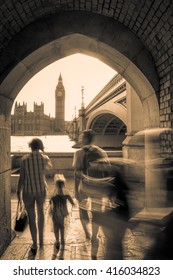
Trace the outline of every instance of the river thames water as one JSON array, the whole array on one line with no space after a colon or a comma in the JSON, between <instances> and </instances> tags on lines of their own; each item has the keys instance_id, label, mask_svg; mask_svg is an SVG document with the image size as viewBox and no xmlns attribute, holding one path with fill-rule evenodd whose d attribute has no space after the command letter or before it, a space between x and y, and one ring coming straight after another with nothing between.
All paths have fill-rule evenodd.
<instances>
[{"instance_id":1,"label":"river thames water","mask_svg":"<svg viewBox=\"0 0 173 280\"><path fill-rule=\"evenodd\" d=\"M73 152L76 150L75 149L71 147L75 144L75 142L70 140L70 138L66 135L49 135L45 136L35 136L42 140L45 148L45 152ZM30 148L28 146L28 144L34 136L11 136L11 153L18 152L29 152L30 150Z\"/></svg>"}]
</instances>

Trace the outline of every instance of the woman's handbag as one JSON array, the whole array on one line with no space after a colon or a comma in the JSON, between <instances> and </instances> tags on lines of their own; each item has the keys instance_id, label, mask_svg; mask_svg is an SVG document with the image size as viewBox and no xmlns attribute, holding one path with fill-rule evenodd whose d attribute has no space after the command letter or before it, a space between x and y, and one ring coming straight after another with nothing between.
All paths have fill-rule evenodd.
<instances>
[{"instance_id":1,"label":"woman's handbag","mask_svg":"<svg viewBox=\"0 0 173 280\"><path fill-rule=\"evenodd\" d=\"M24 231L24 230L26 227L28 223L28 217L25 209L24 206L20 207L20 202L18 201L17 209L16 213L15 224L14 230L17 231L21 232Z\"/></svg>"}]
</instances>

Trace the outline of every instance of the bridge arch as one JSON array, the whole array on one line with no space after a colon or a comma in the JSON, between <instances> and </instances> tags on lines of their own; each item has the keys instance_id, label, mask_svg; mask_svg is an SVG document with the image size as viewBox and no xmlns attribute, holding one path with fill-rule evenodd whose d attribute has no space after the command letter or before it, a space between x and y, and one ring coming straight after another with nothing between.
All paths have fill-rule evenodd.
<instances>
[{"instance_id":1,"label":"bridge arch","mask_svg":"<svg viewBox=\"0 0 173 280\"><path fill-rule=\"evenodd\" d=\"M98 134L102 134L104 135L107 131L109 127L110 129L110 125L112 125L112 131L108 132L110 133L118 135L121 130L124 125L125 127L125 125L122 120L118 118L116 114L110 113L108 110L107 112L103 112L99 114L95 117L90 125L90 126L87 127L87 129L92 129Z\"/></svg>"},{"instance_id":2,"label":"bridge arch","mask_svg":"<svg viewBox=\"0 0 173 280\"><path fill-rule=\"evenodd\" d=\"M97 141L100 147L108 149L122 149L122 143L126 137L125 134L127 130L127 128L123 121L117 117L115 113L113 113L102 111L102 113L96 115L95 117L87 128L89 129L89 128L93 130L96 134L95 138L95 142L97 145Z\"/></svg>"},{"instance_id":3,"label":"bridge arch","mask_svg":"<svg viewBox=\"0 0 173 280\"><path fill-rule=\"evenodd\" d=\"M103 109L102 106L99 108L95 110L91 113L90 113L88 118L87 119L86 124L86 128L89 129L94 120L95 119L99 116L103 114L105 114L109 113L118 118L127 126L127 109L123 106L118 103L111 103L110 105L108 104L105 106L108 107ZM103 107L105 107L104 104Z\"/></svg>"}]
</instances>

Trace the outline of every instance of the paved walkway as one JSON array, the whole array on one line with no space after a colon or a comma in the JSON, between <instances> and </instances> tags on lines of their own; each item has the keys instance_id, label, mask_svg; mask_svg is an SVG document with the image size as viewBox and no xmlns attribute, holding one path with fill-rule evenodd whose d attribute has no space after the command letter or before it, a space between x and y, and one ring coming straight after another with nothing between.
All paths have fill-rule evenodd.
<instances>
[{"instance_id":1,"label":"paved walkway","mask_svg":"<svg viewBox=\"0 0 173 280\"><path fill-rule=\"evenodd\" d=\"M37 254L34 258L29 249L31 244L32 243L28 226L23 233L17 233L15 237L7 249L2 256L0 260L18 260L37 259L52 260L54 237L54 233L53 235L50 219L47 212L49 198L53 192L54 188L54 184L51 180L49 183L49 195L46 201L45 206L45 215L46 223L44 237L44 247L42 250L38 250ZM91 260L91 246L90 242L86 241L80 220L79 215L78 207L77 206L72 209L71 207L69 208L70 212L67 229L66 240L66 245L64 250L61 250L57 256L57 259L74 260ZM128 229L125 235L124 240L124 259L142 259L146 251L152 242L152 238L148 233L151 229L144 228L139 225L136 227L132 230ZM104 255L104 238L100 229L99 236L99 247L98 254L97 258L101 260ZM14 222L17 203L16 195L13 193L11 202L12 216L12 229L14 226ZM67 188L72 196L74 197L73 179L67 179Z\"/></svg>"}]
</instances>

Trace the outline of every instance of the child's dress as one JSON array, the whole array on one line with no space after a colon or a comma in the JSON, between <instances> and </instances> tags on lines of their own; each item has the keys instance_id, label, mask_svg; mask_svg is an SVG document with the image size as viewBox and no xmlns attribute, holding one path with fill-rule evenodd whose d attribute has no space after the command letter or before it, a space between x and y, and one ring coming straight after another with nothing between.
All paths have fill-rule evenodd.
<instances>
[{"instance_id":1,"label":"child's dress","mask_svg":"<svg viewBox=\"0 0 173 280\"><path fill-rule=\"evenodd\" d=\"M64 221L66 217L67 217L69 213L68 214L67 203L67 199L73 205L74 203L70 195L66 194L60 195L62 194L56 194L58 195L54 195L50 200L51 207L52 211L52 219L54 226L56 226L60 228L64 227Z\"/></svg>"}]
</instances>

